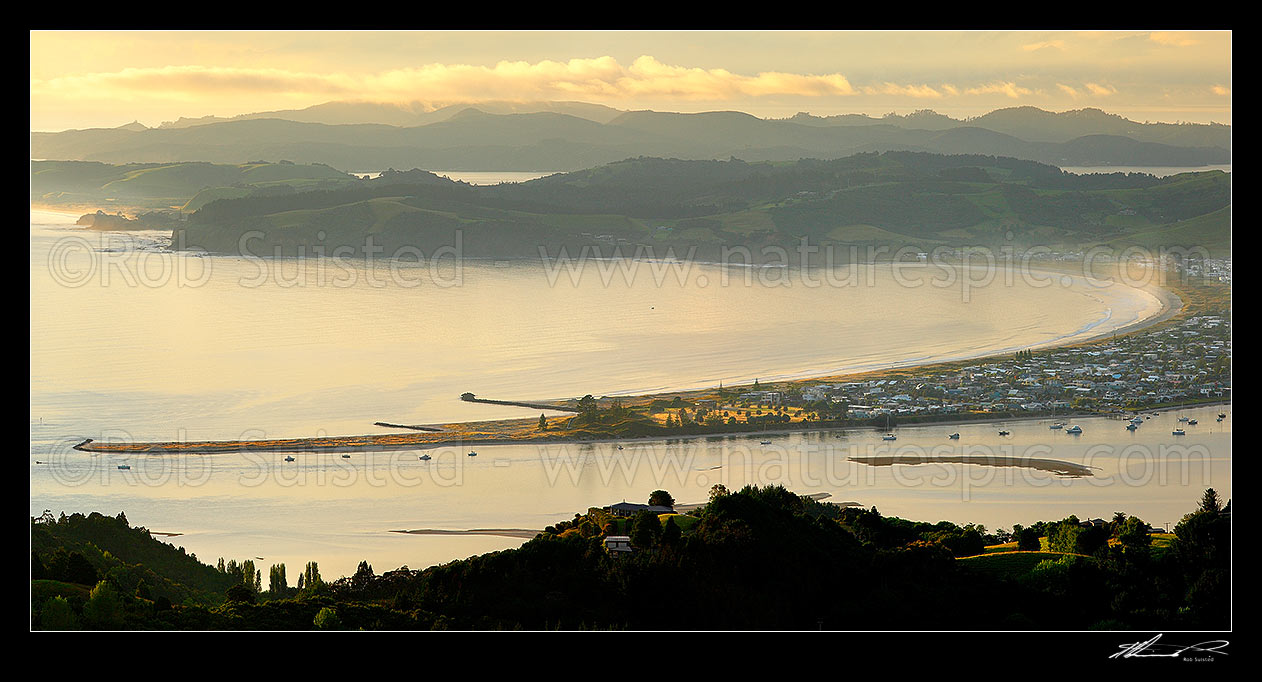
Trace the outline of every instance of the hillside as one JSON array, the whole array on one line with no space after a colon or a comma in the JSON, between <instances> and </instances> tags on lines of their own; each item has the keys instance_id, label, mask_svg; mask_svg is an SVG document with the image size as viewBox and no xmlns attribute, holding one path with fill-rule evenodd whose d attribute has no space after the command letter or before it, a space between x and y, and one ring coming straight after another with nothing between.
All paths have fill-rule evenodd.
<instances>
[{"instance_id":1,"label":"hillside","mask_svg":"<svg viewBox=\"0 0 1262 682\"><path fill-rule=\"evenodd\" d=\"M1186 166L1230 163L1230 126L1143 124L1093 109L1055 113L1028 107L1001 110L963 122L926 111L877 119L861 116L820 118L803 115L781 120L763 119L739 112L676 113L647 111L624 112L580 103L539 103L520 105L492 102L423 112L391 105L333 103L295 112L275 112L224 119L192 119L152 129L123 128L31 133L32 158L101 161L111 163L168 163L191 160L234 165L256 159L319 163L352 170L419 167L449 170L577 170L642 155L693 160L739 158L749 161L795 161L801 158L835 159L861 152L901 150L997 155L1062 165L1153 165Z\"/></svg>"},{"instance_id":2,"label":"hillside","mask_svg":"<svg viewBox=\"0 0 1262 682\"><path fill-rule=\"evenodd\" d=\"M172 209L192 211L217 198L238 198L257 194L294 192L354 185L358 179L328 166L257 162L227 165L200 162L112 164L83 161L31 161L31 204L54 205L96 205L102 207L114 205L133 208Z\"/></svg>"},{"instance_id":3,"label":"hillside","mask_svg":"<svg viewBox=\"0 0 1262 682\"><path fill-rule=\"evenodd\" d=\"M708 503L682 517L643 511L625 520L597 507L551 525L520 547L417 570L402 567L379 574L365 561L353 575L326 582L313 563L302 574L310 579L296 589L278 580L265 590L232 586L223 604L157 604L113 572L89 593L87 584L32 575L32 620L35 628L218 629L244 630L373 629L551 630L604 629L669 630L1050 630L1209 629L1230 624L1230 512L1201 508L1183 517L1167 550L1155 552L1144 521L1122 514L1115 524L1085 529L1075 517L1035 525L1072 549L982 555L988 533L984 527L883 516L878 510L823 503L776 486L750 486L732 492L715 485ZM75 546L114 546L126 523L93 513L70 524L90 530ZM615 556L605 548L605 536L624 532L630 534L630 551ZM40 535L32 565L39 569L44 527L66 524L33 522L33 535ZM232 583L234 571L201 566L201 572ZM82 568L59 575L80 580Z\"/></svg>"},{"instance_id":4,"label":"hillside","mask_svg":"<svg viewBox=\"0 0 1262 682\"><path fill-rule=\"evenodd\" d=\"M388 251L410 245L428 252L460 242L465 256L538 258L541 246L554 256L563 246L572 256L582 252L664 255L665 251L714 258L727 249L744 248L764 255L777 248L794 255L803 238L818 246L858 245L911 246L927 251L939 246L1003 245L1079 248L1095 244L1200 247L1215 255L1230 251L1230 174L1215 171L1159 178L1137 174L1074 176L1047 165L1001 157L889 152L824 161L808 160L782 164L640 158L517 184L477 187L450 182L426 172L388 173L350 189L215 201L190 216L182 233L183 244L232 253L245 231L261 231L257 247L287 251L303 247L362 247L368 234Z\"/></svg>"}]
</instances>

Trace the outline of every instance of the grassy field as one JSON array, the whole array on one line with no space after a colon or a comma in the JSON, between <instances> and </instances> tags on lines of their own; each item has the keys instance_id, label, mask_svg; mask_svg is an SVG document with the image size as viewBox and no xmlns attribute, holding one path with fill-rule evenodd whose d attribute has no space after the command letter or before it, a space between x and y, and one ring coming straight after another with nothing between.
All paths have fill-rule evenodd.
<instances>
[{"instance_id":1,"label":"grassy field","mask_svg":"<svg viewBox=\"0 0 1262 682\"><path fill-rule=\"evenodd\" d=\"M997 551L971 557L957 559L959 567L998 577L1016 578L1029 572L1041 562L1047 560L1055 561L1065 556L1082 556L1057 552L1041 551Z\"/></svg>"}]
</instances>

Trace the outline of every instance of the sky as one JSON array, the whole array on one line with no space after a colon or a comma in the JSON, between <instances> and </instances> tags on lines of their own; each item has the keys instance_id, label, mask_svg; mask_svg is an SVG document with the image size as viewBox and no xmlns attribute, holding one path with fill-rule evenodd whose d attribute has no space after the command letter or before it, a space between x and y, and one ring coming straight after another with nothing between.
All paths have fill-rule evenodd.
<instances>
[{"instance_id":1,"label":"sky","mask_svg":"<svg viewBox=\"0 0 1262 682\"><path fill-rule=\"evenodd\" d=\"M806 112L817 115L906 113L927 108L960 119L1002 108L1029 105L1056 112L1093 107L1140 121L1231 123L1231 31L1034 31L321 31L31 31L31 131L120 126L136 120L151 127L180 117L223 116L310 106L331 101L401 102L423 109L489 100L591 102L625 110L696 111L736 110L771 119Z\"/></svg>"}]
</instances>

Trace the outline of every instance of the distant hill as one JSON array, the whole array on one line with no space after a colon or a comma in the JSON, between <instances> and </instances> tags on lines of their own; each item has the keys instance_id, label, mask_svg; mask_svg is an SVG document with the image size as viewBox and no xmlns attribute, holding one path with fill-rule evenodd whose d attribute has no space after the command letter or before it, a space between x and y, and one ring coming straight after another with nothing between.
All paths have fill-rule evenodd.
<instances>
[{"instance_id":1,"label":"distant hill","mask_svg":"<svg viewBox=\"0 0 1262 682\"><path fill-rule=\"evenodd\" d=\"M458 103L435 107L419 102L401 103L347 102L330 102L296 110L282 110L252 113L227 118L211 116L196 118L181 118L175 121L162 122L160 129L184 128L221 122L267 118L331 125L366 124L381 124L402 127L413 127L448 120L466 109L473 108L489 113L508 114L549 112L574 116L602 123L607 122L619 115L619 111L606 106L576 102L523 102L486 101L475 103Z\"/></svg>"},{"instance_id":2,"label":"distant hill","mask_svg":"<svg viewBox=\"0 0 1262 682\"><path fill-rule=\"evenodd\" d=\"M195 210L214 198L241 197L259 194L273 194L334 187L343 184L354 185L359 179L323 165L301 165L290 163L253 163L222 165L199 162L164 164L133 164L113 165L96 162L74 161L32 161L31 166L31 203L46 205L78 205L93 204L103 208L112 205L131 207Z\"/></svg>"},{"instance_id":3,"label":"distant hill","mask_svg":"<svg viewBox=\"0 0 1262 682\"><path fill-rule=\"evenodd\" d=\"M362 247L369 235L386 250L415 246L428 253L461 240L462 253L471 257L536 258L543 247L555 255L563 246L573 255L586 248L629 256L641 248L714 258L725 248L743 247L758 253L770 248L794 251L803 238L817 245L916 246L919 250L970 245L1035 245L1072 249L1102 243L1124 246L1131 235L1143 235L1144 246L1201 247L1212 253L1230 252L1231 174L1215 171L1160 178L1145 174L1074 175L1045 164L1004 157L899 151L861 154L834 160L802 160L791 164L737 161L695 161L643 157L521 183L478 187L453 182L422 171L387 173L344 189L213 201L192 215L180 231L180 243L213 251L235 253L245 232L258 232L257 245L286 252L300 248ZM1178 229L1185 221L1196 230Z\"/></svg>"},{"instance_id":4,"label":"distant hill","mask_svg":"<svg viewBox=\"0 0 1262 682\"><path fill-rule=\"evenodd\" d=\"M233 165L256 159L326 164L349 171L418 167L451 170L577 170L639 156L696 160L738 158L748 161L795 161L802 158L837 159L857 153L898 150L996 155L1068 166L1109 165L1189 166L1230 163L1230 125L1142 124L1094 109L1055 113L1027 107L1000 110L963 122L929 111L875 118L854 115L824 118L801 114L788 119L762 119L740 112L675 113L647 111L624 112L582 103L484 103L422 111L399 105L332 103L297 111L251 114L230 119L183 119L155 129L117 128L30 134L32 158L120 163L168 163L191 160Z\"/></svg>"}]
</instances>

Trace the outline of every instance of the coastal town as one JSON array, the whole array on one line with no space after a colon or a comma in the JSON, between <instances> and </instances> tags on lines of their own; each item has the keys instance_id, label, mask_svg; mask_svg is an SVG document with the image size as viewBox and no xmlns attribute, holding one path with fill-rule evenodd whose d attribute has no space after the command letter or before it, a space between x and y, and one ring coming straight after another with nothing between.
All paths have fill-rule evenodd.
<instances>
[{"instance_id":1,"label":"coastal town","mask_svg":"<svg viewBox=\"0 0 1262 682\"><path fill-rule=\"evenodd\" d=\"M1229 309L1216 297L1230 280L1230 262L1198 264L1197 274L1206 276L1192 292L1209 293L1164 324L1082 345L1018 351L1007 356L884 371L837 381L820 380L757 384L750 390L721 389L700 398L666 401L658 398L649 409L666 426L692 424L735 426L758 421L786 424L797 422L871 421L874 427L889 423L1070 414L1117 414L1164 407L1231 401L1231 330Z\"/></svg>"}]
</instances>

